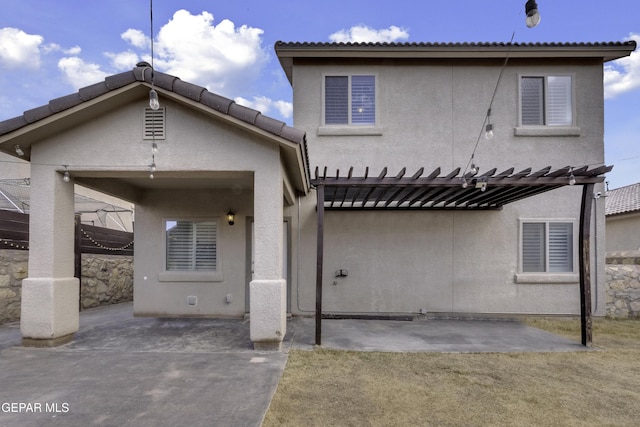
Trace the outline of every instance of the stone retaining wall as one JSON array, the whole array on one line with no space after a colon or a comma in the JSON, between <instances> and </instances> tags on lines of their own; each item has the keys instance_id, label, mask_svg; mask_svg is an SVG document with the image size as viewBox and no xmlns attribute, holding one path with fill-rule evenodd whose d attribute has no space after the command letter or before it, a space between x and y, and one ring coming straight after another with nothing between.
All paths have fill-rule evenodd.
<instances>
[{"instance_id":1,"label":"stone retaining wall","mask_svg":"<svg viewBox=\"0 0 640 427\"><path fill-rule=\"evenodd\" d=\"M133 257L125 256L83 254L82 259L82 309L129 301L133 301ZM8 250L0 249L0 324L20 320L21 293L22 280L28 276L28 251L22 250Z\"/></svg>"},{"instance_id":2,"label":"stone retaining wall","mask_svg":"<svg viewBox=\"0 0 640 427\"><path fill-rule=\"evenodd\" d=\"M606 258L606 270L607 284L606 307L607 316L615 318L640 318L640 251L629 251L625 252L608 252Z\"/></svg>"}]
</instances>

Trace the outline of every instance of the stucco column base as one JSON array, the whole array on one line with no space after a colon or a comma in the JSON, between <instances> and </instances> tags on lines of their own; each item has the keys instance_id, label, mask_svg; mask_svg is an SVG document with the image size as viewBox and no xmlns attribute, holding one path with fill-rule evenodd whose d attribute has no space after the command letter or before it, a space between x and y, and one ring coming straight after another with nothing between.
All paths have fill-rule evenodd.
<instances>
[{"instance_id":1,"label":"stucco column base","mask_svg":"<svg viewBox=\"0 0 640 427\"><path fill-rule=\"evenodd\" d=\"M64 344L72 339L73 335L79 328L79 282L77 278L27 278L22 281L21 330L24 345L34 345L37 341L39 346L48 346Z\"/></svg>"},{"instance_id":2,"label":"stucco column base","mask_svg":"<svg viewBox=\"0 0 640 427\"><path fill-rule=\"evenodd\" d=\"M47 348L59 346L67 343L73 341L74 334L72 333L61 337L50 339L42 339L22 338L22 345L25 347L32 347Z\"/></svg>"},{"instance_id":3,"label":"stucco column base","mask_svg":"<svg viewBox=\"0 0 640 427\"><path fill-rule=\"evenodd\" d=\"M282 348L282 342L286 333L286 280L254 280L250 282L250 338L254 344L254 349L259 350L265 350L280 351Z\"/></svg>"}]
</instances>

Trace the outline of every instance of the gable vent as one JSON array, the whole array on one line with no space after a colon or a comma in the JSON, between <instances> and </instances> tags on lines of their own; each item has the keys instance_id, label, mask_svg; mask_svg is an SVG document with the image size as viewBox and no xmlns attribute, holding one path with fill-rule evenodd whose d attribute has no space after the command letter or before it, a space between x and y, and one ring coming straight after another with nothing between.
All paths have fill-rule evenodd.
<instances>
[{"instance_id":1,"label":"gable vent","mask_svg":"<svg viewBox=\"0 0 640 427\"><path fill-rule=\"evenodd\" d=\"M144 109L143 139L165 139L165 108L163 107L156 110L149 108Z\"/></svg>"}]
</instances>

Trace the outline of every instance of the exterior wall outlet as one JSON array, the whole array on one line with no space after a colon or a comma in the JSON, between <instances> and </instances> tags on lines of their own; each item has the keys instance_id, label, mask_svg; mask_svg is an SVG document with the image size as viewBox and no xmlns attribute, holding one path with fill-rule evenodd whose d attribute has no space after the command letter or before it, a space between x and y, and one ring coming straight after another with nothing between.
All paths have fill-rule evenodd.
<instances>
[{"instance_id":1,"label":"exterior wall outlet","mask_svg":"<svg viewBox=\"0 0 640 427\"><path fill-rule=\"evenodd\" d=\"M225 300L226 303L229 304L232 302L233 298L232 299L232 294L227 294Z\"/></svg>"},{"instance_id":2,"label":"exterior wall outlet","mask_svg":"<svg viewBox=\"0 0 640 427\"><path fill-rule=\"evenodd\" d=\"M188 296L187 299L187 304L190 305L194 306L197 305L197 296Z\"/></svg>"}]
</instances>

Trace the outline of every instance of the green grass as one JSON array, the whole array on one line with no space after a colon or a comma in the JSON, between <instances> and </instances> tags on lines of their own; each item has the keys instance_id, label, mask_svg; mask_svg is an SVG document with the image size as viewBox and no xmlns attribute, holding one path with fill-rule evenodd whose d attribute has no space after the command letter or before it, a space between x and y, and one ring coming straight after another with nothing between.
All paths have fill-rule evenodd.
<instances>
[{"instance_id":1,"label":"green grass","mask_svg":"<svg viewBox=\"0 0 640 427\"><path fill-rule=\"evenodd\" d=\"M519 353L461 354L352 352L323 350L291 352L286 368L265 420L264 426L529 426L636 426L640 416L640 320L622 321L598 319L594 322L594 345L600 349L595 351L568 353ZM580 320L530 319L525 323L580 341Z\"/></svg>"}]
</instances>

